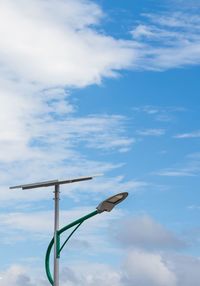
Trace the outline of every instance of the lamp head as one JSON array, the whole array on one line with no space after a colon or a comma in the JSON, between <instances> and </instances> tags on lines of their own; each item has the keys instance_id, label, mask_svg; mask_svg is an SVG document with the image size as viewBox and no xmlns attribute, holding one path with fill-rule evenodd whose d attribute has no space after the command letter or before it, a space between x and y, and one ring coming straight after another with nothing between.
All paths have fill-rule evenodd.
<instances>
[{"instance_id":1,"label":"lamp head","mask_svg":"<svg viewBox=\"0 0 200 286\"><path fill-rule=\"evenodd\" d=\"M115 206L123 201L128 196L128 192L122 192L124 193L120 193L115 195L111 197L110 197L99 204L97 207L98 212L100 213L105 211L110 212Z\"/></svg>"}]
</instances>

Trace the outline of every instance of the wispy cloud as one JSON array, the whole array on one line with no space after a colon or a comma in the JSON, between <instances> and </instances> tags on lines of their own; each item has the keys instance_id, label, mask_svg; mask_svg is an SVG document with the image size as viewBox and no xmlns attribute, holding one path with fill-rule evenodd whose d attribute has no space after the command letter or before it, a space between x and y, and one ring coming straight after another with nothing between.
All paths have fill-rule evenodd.
<instances>
[{"instance_id":1,"label":"wispy cloud","mask_svg":"<svg viewBox=\"0 0 200 286\"><path fill-rule=\"evenodd\" d=\"M155 137L164 135L165 134L165 130L163 129L145 129L143 130L138 130L137 133L138 135L143 136L151 136Z\"/></svg>"},{"instance_id":2,"label":"wispy cloud","mask_svg":"<svg viewBox=\"0 0 200 286\"><path fill-rule=\"evenodd\" d=\"M191 171L193 170L188 170L182 169L184 170L166 170L156 173L160 176L173 177L183 177L188 176L186 177L195 176L193 172Z\"/></svg>"},{"instance_id":3,"label":"wispy cloud","mask_svg":"<svg viewBox=\"0 0 200 286\"><path fill-rule=\"evenodd\" d=\"M194 131L189 133L184 133L175 135L174 138L181 139L185 139L196 138L200 138L200 130L196 130L198 131Z\"/></svg>"},{"instance_id":4,"label":"wispy cloud","mask_svg":"<svg viewBox=\"0 0 200 286\"><path fill-rule=\"evenodd\" d=\"M181 164L180 163L175 167L165 169L158 172L156 174L160 176L173 177L189 177L198 176L200 172L200 158L199 153L196 153L186 156L186 160Z\"/></svg>"},{"instance_id":5,"label":"wispy cloud","mask_svg":"<svg viewBox=\"0 0 200 286\"><path fill-rule=\"evenodd\" d=\"M178 12L165 12L158 14L143 14L144 21L134 27L132 31L133 39L143 45L143 47L140 58L138 61L138 67L151 70L163 70L181 67L187 65L196 65L200 63L200 55L199 51L200 43L200 38L199 34L200 28L200 20L198 12L199 11L188 13L182 11Z\"/></svg>"},{"instance_id":6,"label":"wispy cloud","mask_svg":"<svg viewBox=\"0 0 200 286\"><path fill-rule=\"evenodd\" d=\"M143 113L157 121L163 122L167 122L172 121L175 117L177 113L184 112L186 111L186 109L182 107L170 106L164 106L166 107L160 106L149 105L145 105L143 106L133 107L133 111L139 113Z\"/></svg>"}]
</instances>

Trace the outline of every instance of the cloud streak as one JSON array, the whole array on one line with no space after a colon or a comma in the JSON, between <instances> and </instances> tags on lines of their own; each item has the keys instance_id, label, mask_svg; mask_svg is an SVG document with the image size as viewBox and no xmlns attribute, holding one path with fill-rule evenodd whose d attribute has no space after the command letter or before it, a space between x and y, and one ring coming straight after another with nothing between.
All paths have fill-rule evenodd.
<instances>
[{"instance_id":1,"label":"cloud streak","mask_svg":"<svg viewBox=\"0 0 200 286\"><path fill-rule=\"evenodd\" d=\"M196 138L200 138L200 130L196 130L198 131L194 131L189 133L184 133L175 135L174 138L181 139L185 139Z\"/></svg>"},{"instance_id":2,"label":"cloud streak","mask_svg":"<svg viewBox=\"0 0 200 286\"><path fill-rule=\"evenodd\" d=\"M158 14L143 14L145 21L135 26L132 32L133 39L142 45L143 43L143 48L138 61L138 67L144 69L161 71L173 68L177 68L189 65L198 65L200 62L200 52L199 54L200 40L199 32L200 30L200 20L197 11L188 15L185 11L173 12L175 13L166 12Z\"/></svg>"},{"instance_id":3,"label":"cloud streak","mask_svg":"<svg viewBox=\"0 0 200 286\"><path fill-rule=\"evenodd\" d=\"M153 128L155 129L150 129L138 130L137 133L138 135L143 136L157 137L161 136L165 134L165 130L163 129L159 129Z\"/></svg>"},{"instance_id":4,"label":"cloud streak","mask_svg":"<svg viewBox=\"0 0 200 286\"><path fill-rule=\"evenodd\" d=\"M159 172L155 173L160 176L173 177L191 177L198 176L200 171L200 158L199 153L196 153L186 156L186 160L182 165L178 164L178 166L161 170Z\"/></svg>"}]
</instances>

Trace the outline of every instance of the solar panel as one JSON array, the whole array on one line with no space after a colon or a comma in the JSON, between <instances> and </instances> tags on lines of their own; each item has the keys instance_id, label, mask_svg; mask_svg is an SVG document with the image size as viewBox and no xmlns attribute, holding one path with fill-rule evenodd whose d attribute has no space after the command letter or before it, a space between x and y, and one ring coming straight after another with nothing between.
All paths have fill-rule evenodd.
<instances>
[{"instance_id":1,"label":"solar panel","mask_svg":"<svg viewBox=\"0 0 200 286\"><path fill-rule=\"evenodd\" d=\"M94 177L101 176L101 174L97 174L97 175L82 177L69 179L63 180L55 180L39 182L30 184L26 184L14 186L10 187L10 189L13 189L20 188L24 190L29 189L44 187L54 186L57 185L73 183L83 181L90 180L94 178Z\"/></svg>"}]
</instances>

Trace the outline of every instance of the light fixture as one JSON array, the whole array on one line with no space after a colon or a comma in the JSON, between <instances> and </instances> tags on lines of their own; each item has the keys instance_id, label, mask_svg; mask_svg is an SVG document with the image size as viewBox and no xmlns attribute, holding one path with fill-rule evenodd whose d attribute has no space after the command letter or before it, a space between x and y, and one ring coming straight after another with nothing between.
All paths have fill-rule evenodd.
<instances>
[{"instance_id":1,"label":"light fixture","mask_svg":"<svg viewBox=\"0 0 200 286\"><path fill-rule=\"evenodd\" d=\"M123 192L118 194L117 194L111 197L110 197L102 202L97 206L97 211L100 213L105 211L110 212L115 206L123 201L128 195L128 193L127 192Z\"/></svg>"}]
</instances>

